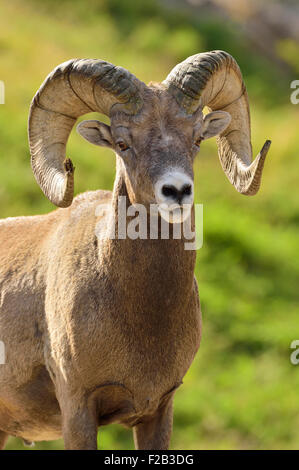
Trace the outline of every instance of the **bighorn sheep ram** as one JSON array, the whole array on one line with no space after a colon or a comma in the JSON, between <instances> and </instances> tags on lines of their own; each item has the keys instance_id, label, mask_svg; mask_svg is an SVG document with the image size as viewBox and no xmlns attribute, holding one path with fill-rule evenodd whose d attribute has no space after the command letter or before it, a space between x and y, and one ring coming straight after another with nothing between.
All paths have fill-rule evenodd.
<instances>
[{"instance_id":1,"label":"bighorn sheep ram","mask_svg":"<svg viewBox=\"0 0 299 470\"><path fill-rule=\"evenodd\" d=\"M44 193L59 209L47 215L2 220L0 226L0 338L6 346L6 363L0 366L0 439L2 449L9 435L18 436L27 441L64 439L66 449L97 449L97 426L117 422L133 428L135 447L139 449L168 449L172 429L172 405L175 392L192 362L200 344L201 318L197 286L194 276L195 251L184 249L184 239L125 239L97 236L94 231L101 217L102 230L108 230L114 215L117 222L119 196L126 197L127 205L141 203L148 209L151 204L159 204L161 217L182 224L179 213L183 204L190 204L189 216L194 222L193 187L193 161L202 140L217 135L220 161L227 178L241 194L252 195L258 191L265 157L271 142L266 142L256 159L252 161L248 97L239 67L233 57L222 50L193 55L176 66L163 83L146 85L126 70L101 60L71 60L58 66L46 79L32 101L29 122L29 139L34 176ZM73 200L74 168L70 159L65 159L66 142L77 118L93 111L110 116L111 126L94 120L81 122L78 132L91 143L112 148L116 152L117 168L113 191L87 192ZM98 216L96 208L101 204L109 210ZM210 114L203 115L203 106L210 108Z\"/></svg>"}]
</instances>

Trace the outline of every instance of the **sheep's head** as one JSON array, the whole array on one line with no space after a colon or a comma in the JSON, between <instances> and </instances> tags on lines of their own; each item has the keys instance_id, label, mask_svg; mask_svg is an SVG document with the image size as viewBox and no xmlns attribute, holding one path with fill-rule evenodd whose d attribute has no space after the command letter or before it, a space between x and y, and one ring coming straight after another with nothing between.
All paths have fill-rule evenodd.
<instances>
[{"instance_id":1,"label":"sheep's head","mask_svg":"<svg viewBox=\"0 0 299 470\"><path fill-rule=\"evenodd\" d=\"M193 164L194 158L198 151L202 140L220 133L230 123L230 114L220 111L213 112L203 118L201 110L189 116L181 109L174 98L163 86L151 86L146 92L142 109L137 114L130 116L118 109L112 110L110 116L111 122L110 126L94 120L84 121L78 125L78 131L85 139L94 144L111 148L116 152L118 159L118 166L124 177L131 205L138 203L147 206L158 203L161 215L172 222L181 220L181 216L187 217L193 202ZM185 209L181 211L183 204Z\"/></svg>"},{"instance_id":2,"label":"sheep's head","mask_svg":"<svg viewBox=\"0 0 299 470\"><path fill-rule=\"evenodd\" d=\"M65 147L70 131L79 116L94 110L108 115L111 121L110 127L98 121L84 121L78 125L78 132L91 143L114 149L118 157L118 168L123 174L131 203L159 203L161 215L173 221L179 221L180 206L193 203L193 161L202 140L218 135L219 158L226 176L240 193L251 195L258 191L265 157L270 144L268 140L257 157L252 163L248 98L239 67L230 55L222 51L194 55L175 67L162 84L146 86L126 70L98 60L73 60L59 66L48 77L35 97L31 107L29 126L29 137L33 169L38 182L46 195L53 203L61 207L70 206L73 196L73 168L70 161L65 161ZM203 116L204 105L210 108L210 113Z\"/></svg>"}]
</instances>

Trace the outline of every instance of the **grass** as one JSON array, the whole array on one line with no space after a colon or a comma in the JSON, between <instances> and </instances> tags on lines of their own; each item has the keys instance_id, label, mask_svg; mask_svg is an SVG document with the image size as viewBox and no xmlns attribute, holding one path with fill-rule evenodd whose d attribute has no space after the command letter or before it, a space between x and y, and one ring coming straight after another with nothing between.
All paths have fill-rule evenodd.
<instances>
[{"instance_id":1,"label":"grass","mask_svg":"<svg viewBox=\"0 0 299 470\"><path fill-rule=\"evenodd\" d=\"M47 74L58 64L73 57L98 57L126 67L145 82L162 80L177 62L194 53L214 48L225 49L232 53L241 64L251 101L252 117L252 138L255 155L268 137L273 141L265 168L261 191L255 198L240 196L228 183L218 161L215 141L204 143L195 164L196 202L204 204L204 244L197 257L196 274L198 280L203 313L203 339L199 353L176 396L172 449L297 449L299 440L299 419L298 404L299 370L289 361L291 341L299 338L298 306L299 265L298 260L299 218L298 151L298 107L290 104L290 81L298 77L287 77L262 58L254 54L243 36L236 42L236 28L230 24L220 25L212 17L200 22L177 13L161 10L155 2L145 2L90 0L88 10L83 2L27 1L13 0L0 4L0 79L6 84L6 104L0 106L0 217L45 213L53 209L36 184L30 167L27 137L27 116L31 98ZM111 152L88 145L73 132L66 150L76 164L76 193L95 188L111 189L114 176L114 157ZM131 432L113 424L100 432L100 448L125 449L133 447ZM295 56L294 46L286 44L277 46L292 64ZM38 443L36 449L62 448L64 444L59 443ZM11 437L7 449L24 449L20 440Z\"/></svg>"}]
</instances>

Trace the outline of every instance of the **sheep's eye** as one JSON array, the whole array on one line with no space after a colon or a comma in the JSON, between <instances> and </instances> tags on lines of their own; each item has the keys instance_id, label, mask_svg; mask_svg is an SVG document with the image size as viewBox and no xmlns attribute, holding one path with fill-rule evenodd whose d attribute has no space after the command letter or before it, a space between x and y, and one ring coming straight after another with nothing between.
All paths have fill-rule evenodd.
<instances>
[{"instance_id":1,"label":"sheep's eye","mask_svg":"<svg viewBox=\"0 0 299 470\"><path fill-rule=\"evenodd\" d=\"M128 148L129 150L129 146L123 141L119 141L118 143L117 141L117 144L119 148L122 152L127 150Z\"/></svg>"}]
</instances>

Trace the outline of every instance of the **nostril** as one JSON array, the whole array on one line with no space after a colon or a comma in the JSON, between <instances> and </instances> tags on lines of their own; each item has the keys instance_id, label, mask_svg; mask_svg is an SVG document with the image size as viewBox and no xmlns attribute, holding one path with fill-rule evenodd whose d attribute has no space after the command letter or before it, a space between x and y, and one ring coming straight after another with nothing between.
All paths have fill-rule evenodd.
<instances>
[{"instance_id":1,"label":"nostril","mask_svg":"<svg viewBox=\"0 0 299 470\"><path fill-rule=\"evenodd\" d=\"M177 199L179 191L178 193L178 191L174 186L170 185L163 185L162 190L162 194L166 197L171 197L175 199Z\"/></svg>"},{"instance_id":2,"label":"nostril","mask_svg":"<svg viewBox=\"0 0 299 470\"><path fill-rule=\"evenodd\" d=\"M189 184L185 185L184 185L181 191L181 194L184 196L188 196L192 194L192 186Z\"/></svg>"}]
</instances>

